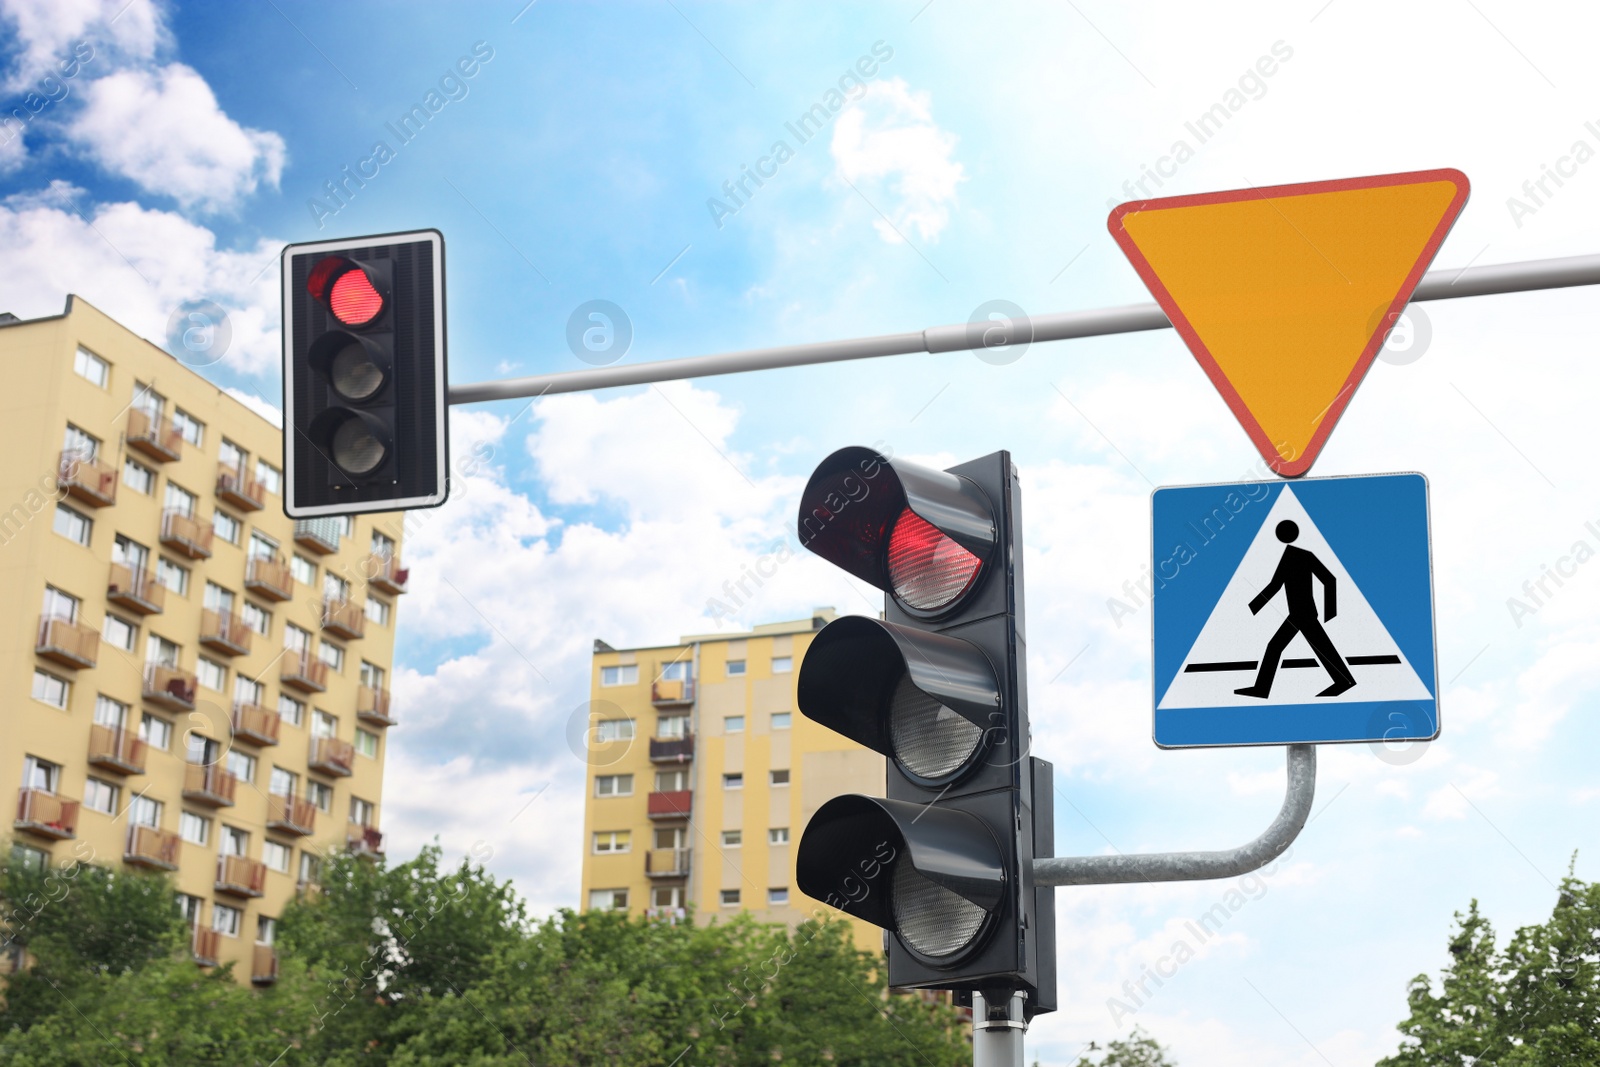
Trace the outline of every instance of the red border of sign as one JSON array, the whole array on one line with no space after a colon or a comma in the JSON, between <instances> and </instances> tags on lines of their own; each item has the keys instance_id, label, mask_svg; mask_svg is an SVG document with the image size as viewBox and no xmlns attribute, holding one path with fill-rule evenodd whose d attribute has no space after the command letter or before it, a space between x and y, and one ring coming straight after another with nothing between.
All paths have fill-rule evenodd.
<instances>
[{"instance_id":1,"label":"red border of sign","mask_svg":"<svg viewBox=\"0 0 1600 1067\"><path fill-rule=\"evenodd\" d=\"M1299 477L1310 469L1396 321L1460 213L1471 190L1466 174L1451 167L1431 170L1233 190L1127 202L1112 209L1107 221L1108 229L1270 467L1282 477ZM1368 343L1302 455L1286 462L1279 453L1121 223L1124 217L1138 212L1308 194L1421 183L1447 180L1456 186L1456 193L1386 313L1382 324Z\"/></svg>"}]
</instances>

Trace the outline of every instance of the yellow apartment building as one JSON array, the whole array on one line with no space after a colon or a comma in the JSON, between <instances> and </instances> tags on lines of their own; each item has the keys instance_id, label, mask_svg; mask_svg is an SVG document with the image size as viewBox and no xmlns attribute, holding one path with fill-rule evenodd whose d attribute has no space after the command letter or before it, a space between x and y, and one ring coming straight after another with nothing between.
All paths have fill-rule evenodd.
<instances>
[{"instance_id":1,"label":"yellow apartment building","mask_svg":"<svg viewBox=\"0 0 1600 1067\"><path fill-rule=\"evenodd\" d=\"M239 980L268 983L276 979L275 921L298 889L317 882L324 857L336 852L381 853L380 810L397 597L406 587L396 515L292 522L281 511L281 431L259 414L80 299L69 296L63 315L24 321L0 314L0 457L0 600L11 606L0 621L0 798L14 808L9 828L11 861L42 867L80 860L171 871L201 965L232 963Z\"/></svg>"},{"instance_id":2,"label":"yellow apartment building","mask_svg":"<svg viewBox=\"0 0 1600 1067\"><path fill-rule=\"evenodd\" d=\"M745 910L762 920L796 925L824 905L796 889L795 858L800 832L820 805L839 793L884 794L885 759L798 714L795 696L799 665L816 632L835 616L832 609L817 609L809 619L761 625L746 633L685 636L675 645L619 650L597 640L593 653L582 876L583 907L682 918L690 907L701 921ZM877 951L882 932L850 919L860 946Z\"/></svg>"}]
</instances>

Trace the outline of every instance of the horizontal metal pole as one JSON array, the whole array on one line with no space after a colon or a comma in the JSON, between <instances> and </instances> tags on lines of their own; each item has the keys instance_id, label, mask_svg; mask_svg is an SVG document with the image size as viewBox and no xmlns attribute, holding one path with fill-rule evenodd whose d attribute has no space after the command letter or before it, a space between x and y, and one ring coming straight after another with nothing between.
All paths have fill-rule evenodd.
<instances>
[{"instance_id":1,"label":"horizontal metal pole","mask_svg":"<svg viewBox=\"0 0 1600 1067\"><path fill-rule=\"evenodd\" d=\"M1265 832L1249 844L1228 851L1160 853L1139 855L1109 855L1036 859L1033 866L1035 883L1040 886L1055 886L1216 879L1233 877L1258 869L1281 855L1297 837L1310 814L1315 794L1316 761L1315 746L1296 744L1287 747L1287 793L1280 812Z\"/></svg>"},{"instance_id":2,"label":"horizontal metal pole","mask_svg":"<svg viewBox=\"0 0 1600 1067\"><path fill-rule=\"evenodd\" d=\"M601 367L487 382L450 385L446 399L451 405L530 397L814 364L920 353L933 353L983 348L982 333L992 325L983 321L873 337L750 350L631 365ZM1424 276L1412 295L1415 302L1585 285L1600 284L1600 255L1583 256L1433 271ZM1170 321L1156 303L1113 308L1044 314L1013 321L1012 337L1022 341L1041 342L1170 328Z\"/></svg>"}]
</instances>

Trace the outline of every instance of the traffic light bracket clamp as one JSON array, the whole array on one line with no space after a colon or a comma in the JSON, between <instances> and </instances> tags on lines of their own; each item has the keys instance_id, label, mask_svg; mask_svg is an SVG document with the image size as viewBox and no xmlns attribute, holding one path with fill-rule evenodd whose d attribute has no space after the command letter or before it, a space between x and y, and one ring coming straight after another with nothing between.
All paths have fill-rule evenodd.
<instances>
[{"instance_id":1,"label":"traffic light bracket clamp","mask_svg":"<svg viewBox=\"0 0 1600 1067\"><path fill-rule=\"evenodd\" d=\"M1296 744L1287 747L1287 795L1276 818L1262 835L1242 846L1226 851L1157 853L1140 855L1107 855L1035 859L1033 866L1035 885L1057 886L1216 879L1234 877L1259 869L1282 854L1296 838L1308 819L1315 795L1316 757L1314 745Z\"/></svg>"}]
</instances>

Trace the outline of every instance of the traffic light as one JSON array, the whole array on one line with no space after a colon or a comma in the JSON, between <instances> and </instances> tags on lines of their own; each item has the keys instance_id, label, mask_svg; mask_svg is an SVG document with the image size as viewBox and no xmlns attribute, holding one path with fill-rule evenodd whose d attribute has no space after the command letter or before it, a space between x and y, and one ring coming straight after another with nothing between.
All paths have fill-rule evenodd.
<instances>
[{"instance_id":1,"label":"traffic light","mask_svg":"<svg viewBox=\"0 0 1600 1067\"><path fill-rule=\"evenodd\" d=\"M436 506L446 500L448 464L443 236L435 230L289 245L282 257L285 432L284 436L285 512L294 518Z\"/></svg>"},{"instance_id":2,"label":"traffic light","mask_svg":"<svg viewBox=\"0 0 1600 1067\"><path fill-rule=\"evenodd\" d=\"M1051 765L1029 755L1024 646L1020 496L1009 454L1003 451L942 471L891 460L873 449L854 447L832 453L814 472L802 496L797 525L802 546L885 592L883 619L848 616L828 624L814 639L801 666L796 699L802 714L888 758L886 797L838 796L819 808L803 832L797 859L797 883L805 893L886 929L889 985L982 992L1003 1004L1015 989L1025 992L1027 1017L1056 1008L1053 890L1033 886L1032 860L1054 854Z\"/></svg>"}]
</instances>

